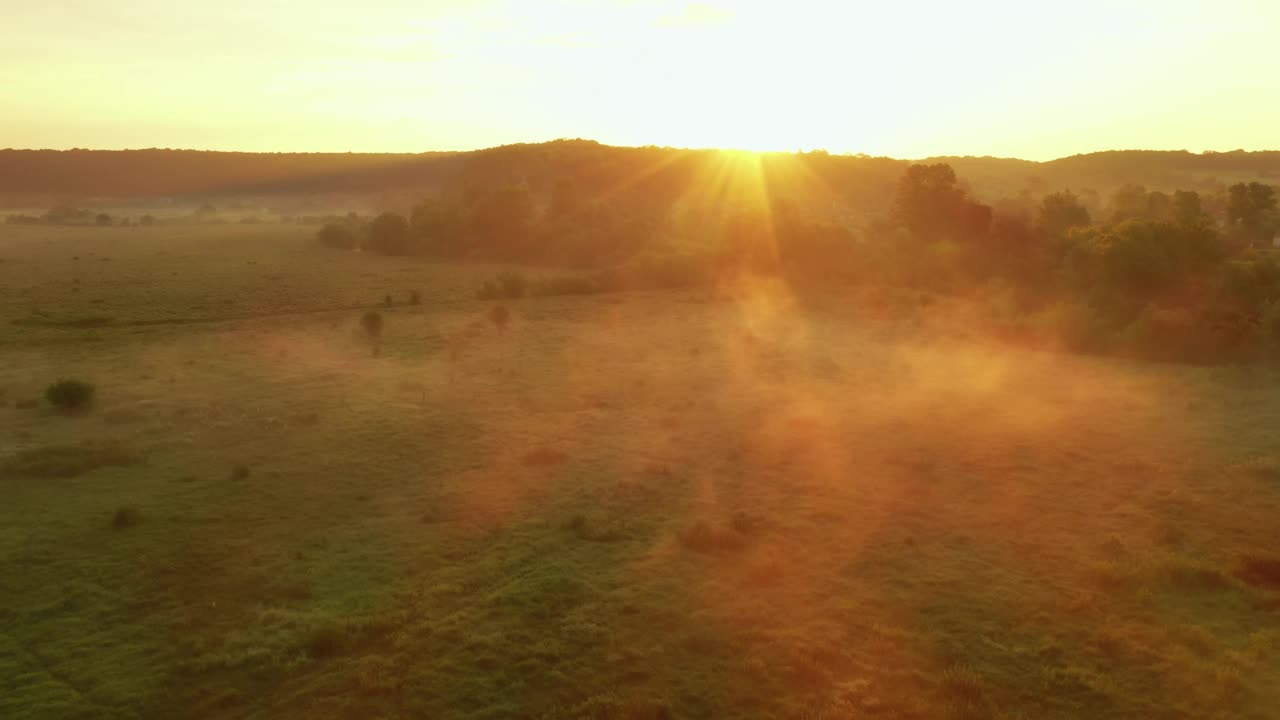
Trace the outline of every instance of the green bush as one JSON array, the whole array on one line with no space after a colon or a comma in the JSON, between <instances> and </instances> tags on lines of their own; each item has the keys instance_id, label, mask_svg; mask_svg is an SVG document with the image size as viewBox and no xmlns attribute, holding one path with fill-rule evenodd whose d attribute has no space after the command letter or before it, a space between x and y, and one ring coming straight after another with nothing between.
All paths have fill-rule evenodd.
<instances>
[{"instance_id":1,"label":"green bush","mask_svg":"<svg viewBox=\"0 0 1280 720\"><path fill-rule=\"evenodd\" d=\"M408 219L395 213L386 212L375 218L368 227L368 239L365 247L375 252L390 255L400 255L409 254L413 249L414 238L410 235Z\"/></svg>"},{"instance_id":2,"label":"green bush","mask_svg":"<svg viewBox=\"0 0 1280 720\"><path fill-rule=\"evenodd\" d=\"M362 328L370 338L375 340L379 339L382 333L384 323L382 315L376 311L368 311L362 317L360 323Z\"/></svg>"},{"instance_id":3,"label":"green bush","mask_svg":"<svg viewBox=\"0 0 1280 720\"><path fill-rule=\"evenodd\" d=\"M344 223L330 223L323 226L317 233L317 239L319 243L327 247L342 249L354 249L358 244L358 236L356 230L351 225Z\"/></svg>"},{"instance_id":4,"label":"green bush","mask_svg":"<svg viewBox=\"0 0 1280 720\"><path fill-rule=\"evenodd\" d=\"M54 406L67 411L78 411L87 409L92 403L96 393L96 387L92 384L72 379L63 379L51 385L46 389L45 398Z\"/></svg>"},{"instance_id":5,"label":"green bush","mask_svg":"<svg viewBox=\"0 0 1280 720\"><path fill-rule=\"evenodd\" d=\"M139 510L133 507L123 506L117 509L113 517L112 525L117 529L125 529L136 526L142 522L142 516Z\"/></svg>"},{"instance_id":6,"label":"green bush","mask_svg":"<svg viewBox=\"0 0 1280 720\"><path fill-rule=\"evenodd\" d=\"M489 313L489 319L499 331L504 331L510 319L510 312L504 305L495 305Z\"/></svg>"},{"instance_id":7,"label":"green bush","mask_svg":"<svg viewBox=\"0 0 1280 720\"><path fill-rule=\"evenodd\" d=\"M335 624L325 623L312 628L305 634L302 643L306 654L313 659L325 659L338 655L346 645L347 635L341 627Z\"/></svg>"}]
</instances>

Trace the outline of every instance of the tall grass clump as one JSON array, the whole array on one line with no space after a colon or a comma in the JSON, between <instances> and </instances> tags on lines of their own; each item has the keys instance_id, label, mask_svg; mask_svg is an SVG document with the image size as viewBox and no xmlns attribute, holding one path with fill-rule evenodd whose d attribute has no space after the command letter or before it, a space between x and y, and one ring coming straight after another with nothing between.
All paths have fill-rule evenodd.
<instances>
[{"instance_id":1,"label":"tall grass clump","mask_svg":"<svg viewBox=\"0 0 1280 720\"><path fill-rule=\"evenodd\" d=\"M74 379L63 379L51 385L46 389L45 396L50 404L62 410L69 412L78 412L86 410L91 406L96 395L96 388L93 384Z\"/></svg>"}]
</instances>

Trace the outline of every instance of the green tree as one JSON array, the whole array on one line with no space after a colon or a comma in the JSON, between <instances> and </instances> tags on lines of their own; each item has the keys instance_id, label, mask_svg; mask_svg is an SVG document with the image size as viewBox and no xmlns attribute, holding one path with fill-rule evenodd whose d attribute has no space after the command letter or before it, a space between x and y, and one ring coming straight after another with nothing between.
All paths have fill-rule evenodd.
<instances>
[{"instance_id":1,"label":"green tree","mask_svg":"<svg viewBox=\"0 0 1280 720\"><path fill-rule=\"evenodd\" d=\"M987 239L992 219L992 211L989 206L972 201L959 185L954 171L949 164L941 163L929 165L916 164L909 167L898 183L891 211L892 220L907 231L918 242L930 242L950 240L970 242Z\"/></svg>"},{"instance_id":2,"label":"green tree","mask_svg":"<svg viewBox=\"0 0 1280 720\"><path fill-rule=\"evenodd\" d=\"M1149 207L1148 194L1145 188L1141 185L1129 183L1116 190L1111 197L1109 205L1111 222L1116 222L1147 217Z\"/></svg>"},{"instance_id":3,"label":"green tree","mask_svg":"<svg viewBox=\"0 0 1280 720\"><path fill-rule=\"evenodd\" d=\"M949 164L940 163L928 165L920 164L911 165L899 180L891 212L894 221L906 229L916 240L927 241L940 239L947 234L958 209L966 200L964 191L957 184L957 179L953 168Z\"/></svg>"},{"instance_id":4,"label":"green tree","mask_svg":"<svg viewBox=\"0 0 1280 720\"><path fill-rule=\"evenodd\" d=\"M480 195L471 211L471 228L479 241L483 242L500 256L507 257L527 255L527 245L535 216L535 208L527 186L514 184L500 187Z\"/></svg>"},{"instance_id":5,"label":"green tree","mask_svg":"<svg viewBox=\"0 0 1280 720\"><path fill-rule=\"evenodd\" d=\"M73 379L63 379L49 386L46 390L45 396L49 403L60 409L69 412L83 411L91 405L96 393L96 388L93 384Z\"/></svg>"},{"instance_id":6,"label":"green tree","mask_svg":"<svg viewBox=\"0 0 1280 720\"><path fill-rule=\"evenodd\" d=\"M1173 208L1172 203L1172 199L1168 194L1158 191L1153 191L1147 194L1146 211L1144 217L1161 222L1169 220L1172 216Z\"/></svg>"},{"instance_id":7,"label":"green tree","mask_svg":"<svg viewBox=\"0 0 1280 720\"><path fill-rule=\"evenodd\" d=\"M317 233L317 239L319 243L327 247L343 249L354 249L358 243L358 239L355 229L351 225L344 223L330 223L323 226Z\"/></svg>"},{"instance_id":8,"label":"green tree","mask_svg":"<svg viewBox=\"0 0 1280 720\"><path fill-rule=\"evenodd\" d=\"M581 201L577 186L571 178L561 178L556 183L552 190L546 216L549 221L561 221L570 219L578 212L581 206Z\"/></svg>"},{"instance_id":9,"label":"green tree","mask_svg":"<svg viewBox=\"0 0 1280 720\"><path fill-rule=\"evenodd\" d=\"M1228 188L1227 224L1248 242L1267 242L1275 231L1277 224L1276 208L1277 204L1275 189L1271 186L1256 182L1247 183L1239 183Z\"/></svg>"},{"instance_id":10,"label":"green tree","mask_svg":"<svg viewBox=\"0 0 1280 720\"><path fill-rule=\"evenodd\" d=\"M389 255L401 255L408 254L412 248L411 236L409 230L409 223L405 217L396 213L386 212L378 216L370 223L367 247L374 251Z\"/></svg>"},{"instance_id":11,"label":"green tree","mask_svg":"<svg viewBox=\"0 0 1280 720\"><path fill-rule=\"evenodd\" d=\"M1184 225L1201 224L1209 219L1203 209L1201 198L1197 192L1178 190L1172 196L1172 219L1176 222Z\"/></svg>"},{"instance_id":12,"label":"green tree","mask_svg":"<svg viewBox=\"0 0 1280 720\"><path fill-rule=\"evenodd\" d=\"M1061 239L1073 228L1088 227L1091 223L1090 214L1075 194L1070 191L1063 191L1047 195L1043 198L1037 213L1037 228L1047 237Z\"/></svg>"},{"instance_id":13,"label":"green tree","mask_svg":"<svg viewBox=\"0 0 1280 720\"><path fill-rule=\"evenodd\" d=\"M1067 269L1084 291L1101 291L1105 294L1146 299L1175 289L1196 277L1222 256L1216 233L1207 225L1184 226L1147 220L1131 220L1109 226L1076 229L1068 234Z\"/></svg>"},{"instance_id":14,"label":"green tree","mask_svg":"<svg viewBox=\"0 0 1280 720\"><path fill-rule=\"evenodd\" d=\"M431 197L423 200L412 209L410 219L411 233L422 245L429 252L445 255L454 255L460 251L465 227L465 220L460 207L455 203L443 197Z\"/></svg>"}]
</instances>

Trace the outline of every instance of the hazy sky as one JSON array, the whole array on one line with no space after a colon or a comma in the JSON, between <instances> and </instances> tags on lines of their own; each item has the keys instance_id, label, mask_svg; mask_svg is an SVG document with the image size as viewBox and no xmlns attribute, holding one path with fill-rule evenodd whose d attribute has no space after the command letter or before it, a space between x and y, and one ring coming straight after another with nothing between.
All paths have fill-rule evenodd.
<instances>
[{"instance_id":1,"label":"hazy sky","mask_svg":"<svg viewBox=\"0 0 1280 720\"><path fill-rule=\"evenodd\" d=\"M615 0L200 0L0 0L0 147L185 148L269 151L410 151L469 148L579 136L609 143L780 149L814 148L909 157L939 154L985 154L1042 159L1101 149L1280 149L1280 0L986 0L706 2Z\"/></svg>"}]
</instances>

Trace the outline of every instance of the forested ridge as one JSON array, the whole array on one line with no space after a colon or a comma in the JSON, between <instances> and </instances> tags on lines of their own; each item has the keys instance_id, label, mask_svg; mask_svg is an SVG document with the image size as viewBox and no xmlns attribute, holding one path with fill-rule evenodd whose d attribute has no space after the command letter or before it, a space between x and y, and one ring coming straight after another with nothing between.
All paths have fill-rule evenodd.
<instances>
[{"instance_id":1,"label":"forested ridge","mask_svg":"<svg viewBox=\"0 0 1280 720\"><path fill-rule=\"evenodd\" d=\"M0 194L17 195L32 193L115 197L324 192L374 192L433 187L460 176L523 181L533 186L549 186L567 174L591 185L611 185L630 180L645 184L666 183L677 189L722 153L718 151L649 147L615 147L584 140L561 140L547 143L512 145L469 152L433 152L409 154L329 153L257 153L156 149L134 150L0 150ZM1154 188L1190 187L1201 190L1234 180L1280 178L1280 151L1207 153L1127 150L1092 153L1043 162L987 157L928 158L923 162L946 162L973 185L978 194L990 199L1028 187L1093 188L1101 192L1125 183L1141 183ZM819 152L798 154L772 153L763 155L775 167L790 165L812 172L847 196L857 196L860 190L894 180L909 161L896 159Z\"/></svg>"}]
</instances>

